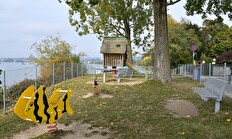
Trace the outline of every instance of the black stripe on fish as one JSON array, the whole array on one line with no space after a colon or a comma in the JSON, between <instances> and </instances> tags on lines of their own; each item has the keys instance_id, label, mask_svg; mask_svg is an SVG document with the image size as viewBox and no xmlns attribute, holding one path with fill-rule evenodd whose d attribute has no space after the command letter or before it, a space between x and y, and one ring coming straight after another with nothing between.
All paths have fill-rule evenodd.
<instances>
[{"instance_id":1,"label":"black stripe on fish","mask_svg":"<svg viewBox=\"0 0 232 139\"><path fill-rule=\"evenodd\" d=\"M63 113L67 112L66 107L66 103L68 96L67 97L68 94L66 92L64 99L63 98L64 106L64 110L61 112Z\"/></svg>"},{"instance_id":2,"label":"black stripe on fish","mask_svg":"<svg viewBox=\"0 0 232 139\"><path fill-rule=\"evenodd\" d=\"M59 119L58 118L58 116L57 107L54 108L54 109L56 113L55 116L55 120Z\"/></svg>"},{"instance_id":3,"label":"black stripe on fish","mask_svg":"<svg viewBox=\"0 0 232 139\"><path fill-rule=\"evenodd\" d=\"M45 123L49 124L50 116L50 115L47 111L49 107L48 101L46 96L45 91L46 88L44 86L43 91L43 102L45 106L44 111L44 113L47 117L47 122Z\"/></svg>"},{"instance_id":4,"label":"black stripe on fish","mask_svg":"<svg viewBox=\"0 0 232 139\"><path fill-rule=\"evenodd\" d=\"M34 101L34 105L35 109L34 109L33 113L35 117L39 124L40 123L42 122L42 117L39 116L38 113L39 108L38 101L39 96L38 91L35 95L36 100L35 98Z\"/></svg>"}]
</instances>

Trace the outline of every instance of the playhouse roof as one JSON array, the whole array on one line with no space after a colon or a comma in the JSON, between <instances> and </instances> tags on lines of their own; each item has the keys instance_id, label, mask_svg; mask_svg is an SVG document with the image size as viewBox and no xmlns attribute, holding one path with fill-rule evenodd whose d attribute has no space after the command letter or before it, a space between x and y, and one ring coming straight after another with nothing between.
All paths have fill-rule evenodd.
<instances>
[{"instance_id":1,"label":"playhouse roof","mask_svg":"<svg viewBox=\"0 0 232 139\"><path fill-rule=\"evenodd\" d=\"M113 54L111 53L118 54L125 54L126 50L127 42L126 38L122 37L105 37L102 43L101 50L100 52L102 53L106 53Z\"/></svg>"}]
</instances>

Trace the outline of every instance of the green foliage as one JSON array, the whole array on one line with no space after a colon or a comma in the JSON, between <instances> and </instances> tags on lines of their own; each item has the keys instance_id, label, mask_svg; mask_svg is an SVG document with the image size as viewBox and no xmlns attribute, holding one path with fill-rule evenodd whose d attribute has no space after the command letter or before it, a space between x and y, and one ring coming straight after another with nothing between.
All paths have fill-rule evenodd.
<instances>
[{"instance_id":1,"label":"green foliage","mask_svg":"<svg viewBox=\"0 0 232 139\"><path fill-rule=\"evenodd\" d=\"M200 50L201 54L201 55L214 58L221 55L222 53L226 52L231 51L231 46L232 40L231 36L232 36L231 30L232 32L232 28L225 24L220 21L216 20L205 20L203 25L204 25L201 30L201 35L198 35L201 40L203 48L202 46Z\"/></svg>"},{"instance_id":2,"label":"green foliage","mask_svg":"<svg viewBox=\"0 0 232 139\"><path fill-rule=\"evenodd\" d=\"M225 25L221 28L221 30L217 32L218 33L214 36L213 40L214 38L214 44L211 48L210 51L212 56L215 57L219 56L224 53L227 52L232 51L232 28Z\"/></svg>"},{"instance_id":3,"label":"green foliage","mask_svg":"<svg viewBox=\"0 0 232 139\"><path fill-rule=\"evenodd\" d=\"M150 34L146 35L142 38L141 34L147 33L145 31L150 29L149 26L152 22L150 17L152 16L152 7L148 5L147 0L131 0L127 1L123 0L109 0L111 1L101 0L82 1L72 0L63 0L70 8L69 12L69 16L70 24L76 27L76 30L79 35L84 35L93 33L98 34L98 38L101 39L107 36L123 36L127 38L129 43L127 54L129 59L132 59L131 42L134 42L136 45L141 46L148 41L145 41L150 38ZM133 33L134 40L131 39Z\"/></svg>"},{"instance_id":4,"label":"green foliage","mask_svg":"<svg viewBox=\"0 0 232 139\"><path fill-rule=\"evenodd\" d=\"M171 66L174 67L178 66L178 64L185 64L192 63L192 53L191 46L195 44L196 45L199 47L201 47L201 43L194 29L191 29L187 28L186 23L177 23L169 26L169 38L170 50Z\"/></svg>"},{"instance_id":5,"label":"green foliage","mask_svg":"<svg viewBox=\"0 0 232 139\"><path fill-rule=\"evenodd\" d=\"M219 20L222 20L222 15L228 15L229 18L232 19L232 8L231 10L232 1L230 0L187 0L187 2L185 6L186 11L187 9L187 14L190 15L198 14L202 14L202 17L205 18L208 16L206 15L211 15L213 14L217 16Z\"/></svg>"},{"instance_id":6,"label":"green foliage","mask_svg":"<svg viewBox=\"0 0 232 139\"><path fill-rule=\"evenodd\" d=\"M6 98L7 102L12 103L10 104L14 104L19 97L24 91L25 90L31 85L34 85L35 81L30 79L26 79L18 83L13 85L5 91L7 92L6 94Z\"/></svg>"}]
</instances>

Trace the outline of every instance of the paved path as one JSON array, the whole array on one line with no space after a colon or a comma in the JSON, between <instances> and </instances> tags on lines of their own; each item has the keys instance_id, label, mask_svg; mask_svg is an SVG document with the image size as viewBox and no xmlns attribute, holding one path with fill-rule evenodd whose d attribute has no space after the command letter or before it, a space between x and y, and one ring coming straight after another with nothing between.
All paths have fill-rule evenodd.
<instances>
[{"instance_id":1,"label":"paved path","mask_svg":"<svg viewBox=\"0 0 232 139\"><path fill-rule=\"evenodd\" d=\"M225 95L232 98L232 84L227 84L225 90Z\"/></svg>"}]
</instances>

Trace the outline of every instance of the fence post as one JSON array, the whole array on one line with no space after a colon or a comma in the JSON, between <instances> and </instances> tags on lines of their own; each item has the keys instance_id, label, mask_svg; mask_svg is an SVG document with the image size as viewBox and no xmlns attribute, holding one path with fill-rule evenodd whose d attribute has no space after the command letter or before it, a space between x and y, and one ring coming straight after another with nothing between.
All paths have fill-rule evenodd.
<instances>
[{"instance_id":1,"label":"fence post","mask_svg":"<svg viewBox=\"0 0 232 139\"><path fill-rule=\"evenodd\" d=\"M3 93L3 106L4 114L6 114L6 73L4 69L3 74L3 89L2 87Z\"/></svg>"},{"instance_id":2,"label":"fence post","mask_svg":"<svg viewBox=\"0 0 232 139\"><path fill-rule=\"evenodd\" d=\"M73 72L74 70L73 69L74 67L72 62L71 64L71 78L73 78Z\"/></svg>"},{"instance_id":3,"label":"fence post","mask_svg":"<svg viewBox=\"0 0 232 139\"><path fill-rule=\"evenodd\" d=\"M53 86L55 83L55 63L52 64L52 68L53 80Z\"/></svg>"},{"instance_id":4,"label":"fence post","mask_svg":"<svg viewBox=\"0 0 232 139\"><path fill-rule=\"evenodd\" d=\"M77 77L79 76L79 72L78 74L79 70L79 64L77 62Z\"/></svg>"},{"instance_id":5,"label":"fence post","mask_svg":"<svg viewBox=\"0 0 232 139\"><path fill-rule=\"evenodd\" d=\"M211 76L211 67L212 69L211 65L212 66L210 62L209 64L209 79Z\"/></svg>"},{"instance_id":6,"label":"fence post","mask_svg":"<svg viewBox=\"0 0 232 139\"><path fill-rule=\"evenodd\" d=\"M82 68L82 64L81 62L79 66L80 68L80 75L81 77L83 73Z\"/></svg>"},{"instance_id":7,"label":"fence post","mask_svg":"<svg viewBox=\"0 0 232 139\"><path fill-rule=\"evenodd\" d=\"M37 84L38 76L37 71L38 73L37 66L35 66L35 90L37 90Z\"/></svg>"},{"instance_id":8,"label":"fence post","mask_svg":"<svg viewBox=\"0 0 232 139\"><path fill-rule=\"evenodd\" d=\"M65 71L66 73L65 68L65 61L63 64L63 81L65 81Z\"/></svg>"},{"instance_id":9,"label":"fence post","mask_svg":"<svg viewBox=\"0 0 232 139\"><path fill-rule=\"evenodd\" d=\"M187 64L185 64L185 69L184 67L185 71L185 76L187 76Z\"/></svg>"},{"instance_id":10,"label":"fence post","mask_svg":"<svg viewBox=\"0 0 232 139\"><path fill-rule=\"evenodd\" d=\"M201 78L203 71L203 63L201 63L200 66L200 78L199 79L201 84Z\"/></svg>"},{"instance_id":11,"label":"fence post","mask_svg":"<svg viewBox=\"0 0 232 139\"><path fill-rule=\"evenodd\" d=\"M223 76L225 82L226 80L226 63L224 63L224 78Z\"/></svg>"}]
</instances>

